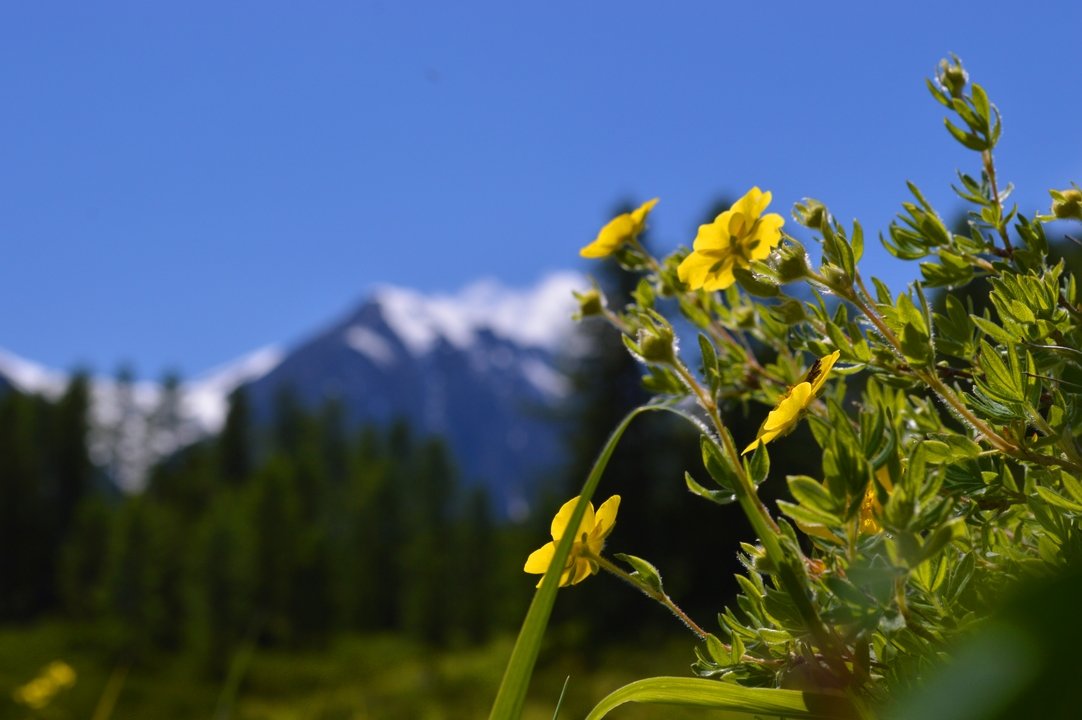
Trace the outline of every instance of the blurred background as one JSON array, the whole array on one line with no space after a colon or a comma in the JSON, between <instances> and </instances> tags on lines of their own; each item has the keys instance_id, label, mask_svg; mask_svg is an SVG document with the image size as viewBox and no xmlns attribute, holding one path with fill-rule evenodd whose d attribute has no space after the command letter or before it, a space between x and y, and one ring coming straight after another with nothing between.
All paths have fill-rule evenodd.
<instances>
[{"instance_id":1,"label":"blurred background","mask_svg":"<svg viewBox=\"0 0 1082 720\"><path fill-rule=\"evenodd\" d=\"M836 4L823 7L621 2L450 5L414 2L182 4L60 3L0 7L0 301L7 310L0 319L0 717L453 718L485 715L536 580L520 571L527 554L547 541L551 515L578 487L608 434L625 411L644 399L638 371L611 329L572 323L573 293L597 279L617 306L635 284L604 263L585 264L576 254L611 216L657 195L646 241L659 255L692 242L696 228L754 184L772 192L777 213L809 194L872 232L885 231L913 181L952 222L962 214L950 188L956 168L975 173L978 164L942 130L942 113L923 85L941 57L956 52L1004 113L998 165L1023 212L1048 209L1047 189L1082 179L1075 44L1082 8L1065 1L1017 12L976 3ZM738 511L709 506L685 492L682 471L699 469L697 438L659 418L632 428L599 491L625 497L609 549L647 557L660 567L672 596L706 627L731 596L737 542L750 537ZM691 635L660 608L605 576L561 593L529 712L549 718L566 678L571 716L626 680L646 674L685 674L693 659ZM869 242L868 271L898 288L918 274ZM778 472L808 472L799 432L779 446ZM749 439L765 411L752 408L730 420Z\"/></svg>"}]
</instances>

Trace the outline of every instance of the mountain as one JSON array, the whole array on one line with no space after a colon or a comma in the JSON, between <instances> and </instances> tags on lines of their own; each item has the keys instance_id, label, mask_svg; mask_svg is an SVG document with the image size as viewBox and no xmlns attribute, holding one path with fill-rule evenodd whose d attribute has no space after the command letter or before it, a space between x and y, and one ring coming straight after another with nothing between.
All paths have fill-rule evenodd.
<instances>
[{"instance_id":1,"label":"mountain","mask_svg":"<svg viewBox=\"0 0 1082 720\"><path fill-rule=\"evenodd\" d=\"M405 420L417 434L445 437L466 483L484 483L505 515L522 515L534 481L561 462L561 429L555 412L570 390L559 361L575 351L570 316L576 307L571 292L586 284L578 274L562 273L549 276L530 289L509 289L493 281L480 281L455 294L431 295L400 287L380 287L356 308L287 350L265 348L172 389L150 382L123 383L113 379L93 379L91 451L96 462L110 471L121 488L138 491L152 462L222 427L229 393L243 386L257 419L269 420L278 399L287 390L306 407L316 408L331 400L338 403L352 425ZM67 385L67 377L0 350L0 384L57 398Z\"/></svg>"},{"instance_id":2,"label":"mountain","mask_svg":"<svg viewBox=\"0 0 1082 720\"><path fill-rule=\"evenodd\" d=\"M571 291L584 285L579 275L562 274L550 276L535 287L524 291L510 290L490 281L476 284L456 295L429 296L395 286L380 288L355 310L291 350L275 368L245 387L256 417L269 417L277 398L288 388L305 407L315 407L332 400L342 406L350 423L407 421L415 433L445 437L466 483L484 483L497 506L510 516L521 515L535 480L562 460L560 429L555 412L569 391L567 379L558 369L558 359L568 351L574 302Z\"/></svg>"}]
</instances>

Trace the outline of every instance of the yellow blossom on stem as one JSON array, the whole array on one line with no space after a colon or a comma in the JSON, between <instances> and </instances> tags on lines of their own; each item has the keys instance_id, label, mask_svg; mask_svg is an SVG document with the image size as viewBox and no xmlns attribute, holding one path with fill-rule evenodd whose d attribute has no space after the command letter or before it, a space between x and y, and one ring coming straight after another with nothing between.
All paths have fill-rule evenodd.
<instances>
[{"instance_id":1,"label":"yellow blossom on stem","mask_svg":"<svg viewBox=\"0 0 1082 720\"><path fill-rule=\"evenodd\" d=\"M623 244L636 238L645 228L646 218L658 201L657 197L644 203L632 212L620 214L614 218L601 229L595 240L580 250L580 256L588 258L599 258L607 256L614 252Z\"/></svg>"},{"instance_id":2,"label":"yellow blossom on stem","mask_svg":"<svg viewBox=\"0 0 1082 720\"><path fill-rule=\"evenodd\" d=\"M777 214L762 214L773 198L769 191L764 193L757 187L753 187L728 210L719 214L712 223L700 225L693 247L693 252L682 261L678 268L678 275L681 281L688 284L691 289L723 290L735 283L734 268L750 266L751 261L765 259L780 241L783 218Z\"/></svg>"},{"instance_id":3,"label":"yellow blossom on stem","mask_svg":"<svg viewBox=\"0 0 1082 720\"><path fill-rule=\"evenodd\" d=\"M883 529L880 520L883 508L879 501L875 483L873 482L868 484L861 504L859 518L859 534L878 534ZM886 466L882 466L876 472L876 477L888 494L894 489Z\"/></svg>"},{"instance_id":4,"label":"yellow blossom on stem","mask_svg":"<svg viewBox=\"0 0 1082 720\"><path fill-rule=\"evenodd\" d=\"M744 449L742 455L751 452L761 443L765 445L778 437L790 432L800 420L804 412L819 394L830 371L840 355L839 350L815 361L801 382L794 386L780 401L775 409L771 410L759 430L756 438Z\"/></svg>"},{"instance_id":5,"label":"yellow blossom on stem","mask_svg":"<svg viewBox=\"0 0 1082 720\"><path fill-rule=\"evenodd\" d=\"M575 536L575 540L560 579L560 586L575 585L599 570L598 565L593 558L599 555L606 539L613 529L621 497L614 495L604 502L595 513L593 504L589 502ZM552 541L532 553L525 562L524 571L533 574L544 574L548 569L555 554L556 546L564 535L579 497L575 497L564 504L557 513L551 524Z\"/></svg>"}]
</instances>

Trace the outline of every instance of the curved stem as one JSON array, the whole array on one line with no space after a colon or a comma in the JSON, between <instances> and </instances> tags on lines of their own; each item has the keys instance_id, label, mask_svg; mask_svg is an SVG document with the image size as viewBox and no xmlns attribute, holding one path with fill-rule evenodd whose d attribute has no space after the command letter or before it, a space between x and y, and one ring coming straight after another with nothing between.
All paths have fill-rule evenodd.
<instances>
[{"instance_id":1,"label":"curved stem","mask_svg":"<svg viewBox=\"0 0 1082 720\"><path fill-rule=\"evenodd\" d=\"M664 592L643 583L622 568L602 556L587 552L582 552L583 556L597 563L600 568L631 585L647 596L664 606L688 628L701 639L706 639L707 633L696 623Z\"/></svg>"}]
</instances>

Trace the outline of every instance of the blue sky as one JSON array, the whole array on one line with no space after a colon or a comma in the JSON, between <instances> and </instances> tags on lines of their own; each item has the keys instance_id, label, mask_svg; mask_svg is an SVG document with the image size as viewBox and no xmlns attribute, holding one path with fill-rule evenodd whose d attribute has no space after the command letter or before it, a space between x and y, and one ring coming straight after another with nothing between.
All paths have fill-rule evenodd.
<instances>
[{"instance_id":1,"label":"blue sky","mask_svg":"<svg viewBox=\"0 0 1082 720\"><path fill-rule=\"evenodd\" d=\"M946 214L955 208L949 188L956 167L976 171L975 158L950 140L922 83L945 53L957 52L1003 111L1005 127L999 158L1001 176L1019 185L1017 200L1026 208L1047 207L1047 189L1082 180L1082 93L1078 92L1077 30L1082 24L1082 3L895 3L388 2L5 3L0 9L0 307L0 347L60 369L82 364L106 374L126 360L145 378L174 367L188 377L268 343L292 343L349 308L379 282L450 292L484 276L515 285L532 283L551 270L590 267L576 256L622 199L662 198L650 225L662 248L689 243L714 197L737 196L753 185L772 190L782 215L803 195L825 200L839 218L859 217L872 231L885 229L913 179ZM914 273L869 249L871 272L902 282Z\"/></svg>"}]
</instances>

